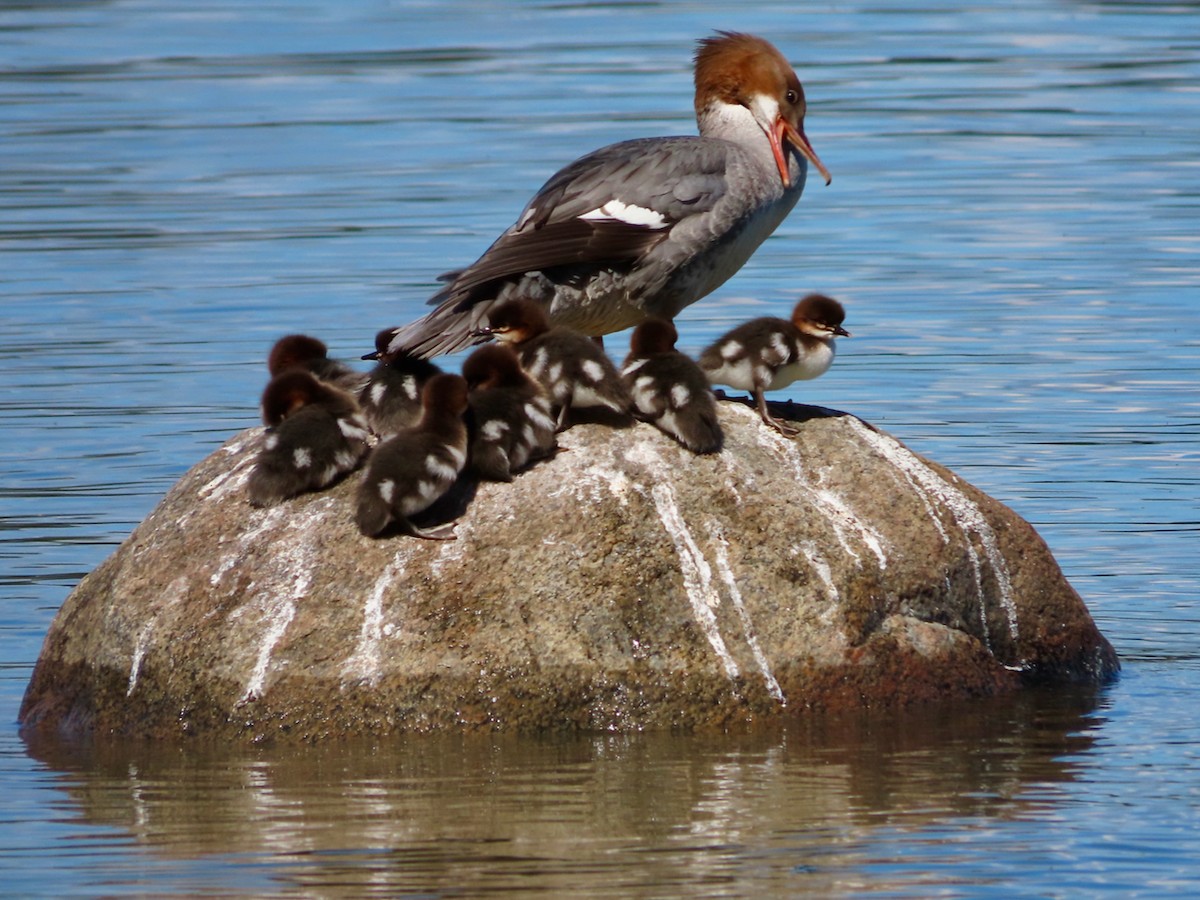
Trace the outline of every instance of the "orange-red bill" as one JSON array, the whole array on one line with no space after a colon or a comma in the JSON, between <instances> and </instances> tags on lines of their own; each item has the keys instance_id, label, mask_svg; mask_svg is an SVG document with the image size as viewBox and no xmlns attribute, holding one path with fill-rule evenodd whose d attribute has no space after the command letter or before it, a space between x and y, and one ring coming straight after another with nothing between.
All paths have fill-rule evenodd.
<instances>
[{"instance_id":1,"label":"orange-red bill","mask_svg":"<svg viewBox=\"0 0 1200 900\"><path fill-rule=\"evenodd\" d=\"M831 175L817 155L802 130L797 129L780 116L769 136L773 154L784 185L790 187L790 177L787 163L783 150L783 141L785 137L821 174L827 186L831 181Z\"/></svg>"}]
</instances>

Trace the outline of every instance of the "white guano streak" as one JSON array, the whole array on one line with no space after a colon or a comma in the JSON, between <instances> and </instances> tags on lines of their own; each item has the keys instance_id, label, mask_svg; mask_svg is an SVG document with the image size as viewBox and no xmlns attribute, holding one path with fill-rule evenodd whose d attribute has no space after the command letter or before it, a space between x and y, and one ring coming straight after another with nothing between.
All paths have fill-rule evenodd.
<instances>
[{"instance_id":1,"label":"white guano streak","mask_svg":"<svg viewBox=\"0 0 1200 900\"><path fill-rule=\"evenodd\" d=\"M742 626L744 636L766 685L768 691L782 706L786 706L786 700L781 688L770 669L769 661L758 642L751 618L744 602L728 559L728 545L720 525L716 520L710 520L709 528L715 547L716 566L725 584Z\"/></svg>"},{"instance_id":2,"label":"white guano streak","mask_svg":"<svg viewBox=\"0 0 1200 900\"><path fill-rule=\"evenodd\" d=\"M712 572L679 511L673 491L669 485L657 484L652 487L651 494L660 518L675 547L685 587L695 618L721 662L729 679L738 678L739 670L722 637L713 611L720 603L720 597L713 585Z\"/></svg>"},{"instance_id":3,"label":"white guano streak","mask_svg":"<svg viewBox=\"0 0 1200 900\"><path fill-rule=\"evenodd\" d=\"M853 511L844 500L826 488L817 488L810 485L802 459L792 440L782 436L770 429L763 428L758 431L760 444L783 455L791 464L797 476L799 485L805 488L829 523L846 553L858 563L861 559L847 538L847 530L856 534L860 542L868 548L877 559L881 571L887 568L887 560L882 537Z\"/></svg>"},{"instance_id":4,"label":"white guano streak","mask_svg":"<svg viewBox=\"0 0 1200 900\"><path fill-rule=\"evenodd\" d=\"M405 570L403 552L397 552L390 563L376 581L365 603L359 641L355 651L346 661L344 671L347 677L358 679L373 686L378 682L380 663L380 646L383 635L383 597L391 583L403 575Z\"/></svg>"},{"instance_id":5,"label":"white guano streak","mask_svg":"<svg viewBox=\"0 0 1200 900\"><path fill-rule=\"evenodd\" d=\"M916 455L893 439L871 429L853 417L846 417L867 443L898 469L910 476L912 480L950 512L960 530L965 534L974 533L979 539L997 583L1000 603L1004 611L1010 635L1014 643L1018 638L1018 618L1007 564L999 548L996 536L979 507L964 494L923 463ZM978 558L968 537L966 542L974 570L979 594L985 639L987 634L982 579Z\"/></svg>"},{"instance_id":6,"label":"white guano streak","mask_svg":"<svg viewBox=\"0 0 1200 900\"><path fill-rule=\"evenodd\" d=\"M187 577L181 575L172 581L163 592L161 601L155 604L156 608L154 613L139 630L131 656L131 663L127 689L127 697L132 695L139 681L141 665L150 642L151 636L156 629L165 610L179 602L186 593Z\"/></svg>"},{"instance_id":7,"label":"white guano streak","mask_svg":"<svg viewBox=\"0 0 1200 900\"><path fill-rule=\"evenodd\" d=\"M319 533L324 512L320 507L310 506L304 513L290 520L290 530L294 534L294 543L285 538L281 543L286 549L275 556L273 561L278 567L281 584L269 578L255 596L263 613L262 620L266 625L258 650L256 661L245 689L236 705L240 706L257 699L262 695L275 647L286 632L296 614L298 601L307 595L311 587L313 564L312 543L315 535Z\"/></svg>"}]
</instances>

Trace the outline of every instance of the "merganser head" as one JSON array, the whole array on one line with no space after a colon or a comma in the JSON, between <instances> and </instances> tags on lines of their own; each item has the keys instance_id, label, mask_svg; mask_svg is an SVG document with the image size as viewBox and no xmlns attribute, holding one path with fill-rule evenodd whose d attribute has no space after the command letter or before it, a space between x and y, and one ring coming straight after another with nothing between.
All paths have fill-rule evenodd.
<instances>
[{"instance_id":1,"label":"merganser head","mask_svg":"<svg viewBox=\"0 0 1200 900\"><path fill-rule=\"evenodd\" d=\"M492 309L488 314L488 326L471 333L477 336L491 336L502 342L519 344L550 329L549 321L542 306L530 300L519 299L506 301Z\"/></svg>"},{"instance_id":2,"label":"merganser head","mask_svg":"<svg viewBox=\"0 0 1200 900\"><path fill-rule=\"evenodd\" d=\"M376 334L376 348L374 348L374 353L366 353L362 354L362 359L388 361L388 345L395 336L398 329L392 328L386 328Z\"/></svg>"},{"instance_id":3,"label":"merganser head","mask_svg":"<svg viewBox=\"0 0 1200 900\"><path fill-rule=\"evenodd\" d=\"M439 419L461 417L468 405L468 384L460 375L440 374L431 378L425 383L422 394L423 422L435 416Z\"/></svg>"},{"instance_id":4,"label":"merganser head","mask_svg":"<svg viewBox=\"0 0 1200 900\"><path fill-rule=\"evenodd\" d=\"M648 319L637 326L631 336L630 341L630 354L636 356L645 356L658 353L663 353L674 349L678 336L677 329L670 320L656 317Z\"/></svg>"},{"instance_id":5,"label":"merganser head","mask_svg":"<svg viewBox=\"0 0 1200 900\"><path fill-rule=\"evenodd\" d=\"M289 369L304 369L311 361L327 359L327 346L317 338L301 334L290 334L279 339L273 346L269 354L267 363L270 374L275 376Z\"/></svg>"},{"instance_id":6,"label":"merganser head","mask_svg":"<svg viewBox=\"0 0 1200 900\"><path fill-rule=\"evenodd\" d=\"M741 106L748 110L767 138L784 186L790 188L791 180L784 144L785 139L820 172L827 185L832 177L809 143L803 128L806 104L803 88L791 66L778 50L766 40L749 34L721 31L716 36L702 39L695 55L695 106L698 123L703 134L706 118L722 106Z\"/></svg>"},{"instance_id":7,"label":"merganser head","mask_svg":"<svg viewBox=\"0 0 1200 900\"><path fill-rule=\"evenodd\" d=\"M510 386L518 386L526 383L527 378L515 353L506 344L488 344L477 349L463 362L462 375L471 390Z\"/></svg>"},{"instance_id":8,"label":"merganser head","mask_svg":"<svg viewBox=\"0 0 1200 900\"><path fill-rule=\"evenodd\" d=\"M818 338L829 339L835 336L850 337L850 333L841 326L845 318L845 310L839 302L823 294L810 294L799 301L793 311L792 322L800 331Z\"/></svg>"},{"instance_id":9,"label":"merganser head","mask_svg":"<svg viewBox=\"0 0 1200 900\"><path fill-rule=\"evenodd\" d=\"M261 400L262 421L268 426L275 426L297 410L311 403L316 402L330 393L331 389L321 384L317 378L307 371L299 369L289 369L271 379L264 390Z\"/></svg>"}]
</instances>

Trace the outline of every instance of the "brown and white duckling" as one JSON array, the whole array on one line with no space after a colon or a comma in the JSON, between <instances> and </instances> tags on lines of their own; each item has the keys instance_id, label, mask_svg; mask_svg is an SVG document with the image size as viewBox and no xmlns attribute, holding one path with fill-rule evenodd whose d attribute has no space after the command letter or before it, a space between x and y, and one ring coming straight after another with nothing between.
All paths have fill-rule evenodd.
<instances>
[{"instance_id":1,"label":"brown and white duckling","mask_svg":"<svg viewBox=\"0 0 1200 900\"><path fill-rule=\"evenodd\" d=\"M752 392L762 421L786 436L794 436L798 431L771 417L767 410L764 391L782 389L798 380L813 379L825 373L833 362L836 350L834 336L851 336L842 326L845 316L844 307L837 301L822 294L811 294L798 301L790 320L771 317L756 318L733 329L704 351L698 363L713 384L721 384Z\"/></svg>"},{"instance_id":2,"label":"brown and white duckling","mask_svg":"<svg viewBox=\"0 0 1200 900\"><path fill-rule=\"evenodd\" d=\"M561 431L566 425L569 410L573 408L594 407L606 408L623 416L628 415L632 402L615 366L597 342L582 334L563 327L551 327L544 309L535 302L519 299L504 302L489 313L489 326L477 331L477 335L489 335L513 346L524 369L541 383L558 409L557 428Z\"/></svg>"},{"instance_id":3,"label":"brown and white duckling","mask_svg":"<svg viewBox=\"0 0 1200 900\"><path fill-rule=\"evenodd\" d=\"M705 374L693 360L675 348L677 330L671 321L652 317L638 326L631 335L630 351L623 364L621 374L632 397L636 417L648 422L693 452L702 454L718 452L723 444L723 435L717 416L716 402Z\"/></svg>"},{"instance_id":4,"label":"brown and white duckling","mask_svg":"<svg viewBox=\"0 0 1200 900\"><path fill-rule=\"evenodd\" d=\"M304 492L321 490L358 466L369 450L369 430L356 401L350 393L320 380L308 371L291 368L274 377L265 388L261 401L263 421L269 428L248 480L250 504L258 507L271 506Z\"/></svg>"},{"instance_id":5,"label":"brown and white duckling","mask_svg":"<svg viewBox=\"0 0 1200 900\"><path fill-rule=\"evenodd\" d=\"M291 369L308 371L322 381L346 390L356 390L364 383L365 375L353 369L344 363L328 356L328 348L324 342L312 336L303 334L289 334L276 341L269 353L267 362L269 373L273 377Z\"/></svg>"},{"instance_id":6,"label":"brown and white duckling","mask_svg":"<svg viewBox=\"0 0 1200 900\"><path fill-rule=\"evenodd\" d=\"M422 408L421 392L425 382L442 371L434 364L401 350L389 352L387 348L396 329L385 329L377 334L375 341L376 351L362 356L363 360L376 360L377 364L370 372L359 394L359 401L373 430L381 436L393 434L402 428L411 426L420 418Z\"/></svg>"},{"instance_id":7,"label":"brown and white duckling","mask_svg":"<svg viewBox=\"0 0 1200 900\"><path fill-rule=\"evenodd\" d=\"M468 392L466 381L458 375L440 374L428 379L422 391L422 412L418 422L383 441L374 451L358 491L356 521L361 532L368 536L377 536L394 522L407 534L427 539L454 540L453 524L427 530L416 527L408 518L428 508L452 487L466 462L468 437L463 415L467 408Z\"/></svg>"},{"instance_id":8,"label":"brown and white duckling","mask_svg":"<svg viewBox=\"0 0 1200 900\"><path fill-rule=\"evenodd\" d=\"M541 385L526 373L513 350L505 344L491 344L478 348L463 362L462 373L470 389L469 404L470 443L469 465L480 477L509 483L515 473L537 459L550 455L556 449L556 421L552 414L550 398Z\"/></svg>"}]
</instances>

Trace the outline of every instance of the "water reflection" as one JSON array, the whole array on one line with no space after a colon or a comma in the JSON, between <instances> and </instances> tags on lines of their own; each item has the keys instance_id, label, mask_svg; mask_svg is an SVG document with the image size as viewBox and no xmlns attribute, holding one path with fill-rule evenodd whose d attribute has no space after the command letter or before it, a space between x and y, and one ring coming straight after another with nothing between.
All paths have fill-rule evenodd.
<instances>
[{"instance_id":1,"label":"water reflection","mask_svg":"<svg viewBox=\"0 0 1200 900\"><path fill-rule=\"evenodd\" d=\"M55 771L59 788L89 825L109 827L167 859L221 856L234 868L247 866L279 888L475 893L508 889L536 892L579 890L616 896L634 887L730 889L751 869L762 888L819 893L846 889L847 866L869 862L878 852L875 842L967 820L1031 818L1078 771L1094 743L1097 698L1091 694L1034 694L994 702L943 706L917 713L813 720L772 734L709 737L662 734L528 738L448 735L413 736L386 743L357 743L234 753L154 747L84 747L36 738L30 754Z\"/></svg>"}]
</instances>

